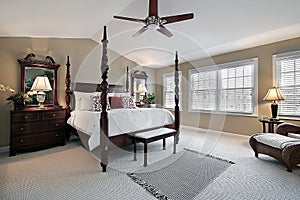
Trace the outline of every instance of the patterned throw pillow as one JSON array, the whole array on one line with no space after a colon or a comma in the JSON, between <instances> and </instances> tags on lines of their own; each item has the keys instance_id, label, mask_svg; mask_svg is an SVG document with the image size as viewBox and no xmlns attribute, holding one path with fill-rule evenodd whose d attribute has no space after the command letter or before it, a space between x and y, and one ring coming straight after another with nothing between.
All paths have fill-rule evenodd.
<instances>
[{"instance_id":1,"label":"patterned throw pillow","mask_svg":"<svg viewBox=\"0 0 300 200\"><path fill-rule=\"evenodd\" d=\"M136 108L136 106L133 96L122 96L122 103L124 108Z\"/></svg>"},{"instance_id":2,"label":"patterned throw pillow","mask_svg":"<svg viewBox=\"0 0 300 200\"><path fill-rule=\"evenodd\" d=\"M92 103L93 111L97 111L101 112L102 110L101 100L101 96L93 96L92 99Z\"/></svg>"},{"instance_id":3,"label":"patterned throw pillow","mask_svg":"<svg viewBox=\"0 0 300 200\"><path fill-rule=\"evenodd\" d=\"M101 112L102 111L101 98L101 93L97 92L95 92L93 97L92 98L92 103L93 111L97 111ZM107 110L108 110L112 109L110 107L108 96L107 97Z\"/></svg>"}]
</instances>

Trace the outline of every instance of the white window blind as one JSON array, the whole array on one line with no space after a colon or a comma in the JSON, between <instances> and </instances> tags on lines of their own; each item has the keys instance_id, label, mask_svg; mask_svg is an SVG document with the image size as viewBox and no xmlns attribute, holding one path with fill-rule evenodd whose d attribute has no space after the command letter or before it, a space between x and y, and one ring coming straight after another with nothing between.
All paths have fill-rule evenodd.
<instances>
[{"instance_id":1,"label":"white window blind","mask_svg":"<svg viewBox=\"0 0 300 200\"><path fill-rule=\"evenodd\" d=\"M173 109L175 108L175 82L174 77L175 79L175 74L173 73L166 73L168 74L163 74L163 104L164 108ZM183 72L179 71L179 86L178 84L179 90L179 107L181 110L181 101L182 97L181 92L181 85L182 73Z\"/></svg>"},{"instance_id":2,"label":"white window blind","mask_svg":"<svg viewBox=\"0 0 300 200\"><path fill-rule=\"evenodd\" d=\"M197 111L204 110L211 111L217 111L237 113L241 113L254 114L256 102L254 101L256 92L255 81L256 80L254 71L255 71L257 64L257 59L250 59L248 60L240 61L209 67L191 70L190 71L190 111Z\"/></svg>"},{"instance_id":3,"label":"white window blind","mask_svg":"<svg viewBox=\"0 0 300 200\"><path fill-rule=\"evenodd\" d=\"M190 105L190 109L195 110L215 110L216 108L216 102L217 80L217 70L213 69L209 69L211 70L204 70L200 71L196 70L191 70L190 73L190 82L191 92L192 90Z\"/></svg>"},{"instance_id":4,"label":"white window blind","mask_svg":"<svg viewBox=\"0 0 300 200\"><path fill-rule=\"evenodd\" d=\"M279 107L279 115L294 116L300 116L300 51L296 51L298 52L293 52L276 55L274 56L275 60L275 65L277 84L286 100L278 101Z\"/></svg>"}]
</instances>

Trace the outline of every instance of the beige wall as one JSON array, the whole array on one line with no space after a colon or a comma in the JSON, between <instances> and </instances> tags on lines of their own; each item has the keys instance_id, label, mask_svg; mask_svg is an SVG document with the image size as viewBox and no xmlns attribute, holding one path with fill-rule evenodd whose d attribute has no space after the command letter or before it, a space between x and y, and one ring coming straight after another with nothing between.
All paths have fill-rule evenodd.
<instances>
[{"instance_id":1,"label":"beige wall","mask_svg":"<svg viewBox=\"0 0 300 200\"><path fill-rule=\"evenodd\" d=\"M102 46L90 39L67 39L45 38L0 38L0 82L5 85L8 85L19 92L21 88L20 77L21 72L20 67L17 61L18 58L24 58L27 54L32 52L36 54L37 57L45 58L46 54L52 56L57 63L61 64L58 73L58 100L59 104L65 106L65 81L66 59L67 55L70 55L71 71L71 76L72 82L78 82L99 83L100 77L100 66L102 54ZM132 70L136 69L145 70L143 67L137 66L137 64L121 56L114 52L109 51L108 56L110 68L109 73L109 83L123 84L125 80L124 74L127 66ZM8 94L4 92L0 92L0 147L9 145L10 124L9 111L14 108L7 105L6 99ZM155 75L155 70L146 68L147 72L150 77L150 81Z\"/></svg>"},{"instance_id":2,"label":"beige wall","mask_svg":"<svg viewBox=\"0 0 300 200\"><path fill-rule=\"evenodd\" d=\"M199 127L207 129L219 130L229 132L246 135L250 135L256 132L262 132L262 127L257 118L262 115L270 116L270 102L264 102L262 100L268 89L273 86L272 59L272 55L285 52L299 50L300 48L300 38L290 40L284 41L262 46L239 51L225 54L205 59L198 60L188 63L180 64L179 68L183 73L183 92L182 96L183 98L182 103L183 103L181 115L181 124L189 126ZM247 59L258 57L258 116L244 116L224 114L213 114L197 112L189 112L188 109L188 91L188 70L195 68L208 66L212 65ZM159 81L158 84L161 85L163 73L174 71L172 66L157 70L156 76ZM159 96L160 103L162 103L162 87L157 87L157 93ZM299 124L299 122L286 119L283 119L286 121Z\"/></svg>"}]
</instances>

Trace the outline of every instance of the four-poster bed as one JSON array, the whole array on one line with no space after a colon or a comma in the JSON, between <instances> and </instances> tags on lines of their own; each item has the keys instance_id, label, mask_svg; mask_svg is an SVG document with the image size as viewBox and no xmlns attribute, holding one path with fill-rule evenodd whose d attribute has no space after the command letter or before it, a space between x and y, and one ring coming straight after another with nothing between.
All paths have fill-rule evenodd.
<instances>
[{"instance_id":1,"label":"four-poster bed","mask_svg":"<svg viewBox=\"0 0 300 200\"><path fill-rule=\"evenodd\" d=\"M151 108L138 108L134 109L130 108L122 109L112 109L108 111L109 101L111 97L108 98L109 92L114 91L119 92L120 86L109 85L107 81L109 68L107 54L107 43L108 43L106 31L106 26L104 26L104 32L102 41L103 45L103 52L101 66L102 80L100 84L78 84L78 86L82 92L92 92L97 93L102 107L101 112L93 112L85 111L81 112L76 112L76 108L72 113L70 103L72 94L76 93L70 90L70 84L71 82L69 57L67 57L66 84L66 110L68 123L76 129L75 134L78 134L88 138L88 142L90 150L100 144L100 162L103 172L105 172L108 164L108 148L113 144L119 146L131 144L129 139L136 138L131 136L137 134L164 128L168 128L171 130L174 137L174 154L175 152L175 146L178 141L179 131L179 91L178 84L179 80L178 75L178 57L176 51L175 68L175 106L174 115L169 111L165 109ZM89 122L90 133L88 136L84 130L79 127L79 123L84 124L82 119L87 119L87 125ZM143 127L136 124L139 119L147 119L150 115L151 122L146 127L143 123ZM165 138L171 135L166 134L162 135L160 139L164 139L164 146L165 144ZM95 124L100 124L99 130L95 130ZM97 138L97 141L91 141L91 138ZM96 118L98 122L91 122ZM80 116L74 114L81 113ZM119 128L118 132L115 128ZM77 94L84 95L78 92ZM155 139L160 138L156 136ZM100 132L97 134L94 132Z\"/></svg>"}]
</instances>

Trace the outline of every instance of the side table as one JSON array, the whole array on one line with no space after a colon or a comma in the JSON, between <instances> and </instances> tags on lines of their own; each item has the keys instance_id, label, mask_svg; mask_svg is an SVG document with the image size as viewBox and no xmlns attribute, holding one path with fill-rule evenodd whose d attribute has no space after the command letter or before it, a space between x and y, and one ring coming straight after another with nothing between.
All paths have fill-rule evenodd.
<instances>
[{"instance_id":1,"label":"side table","mask_svg":"<svg viewBox=\"0 0 300 200\"><path fill-rule=\"evenodd\" d=\"M284 123L284 121L278 120L263 119L259 119L259 120L262 124L263 128L263 133L266 133L267 132L266 129L266 124L268 124L268 131L270 133L274 133L274 128L275 124L276 126L282 123Z\"/></svg>"}]
</instances>

